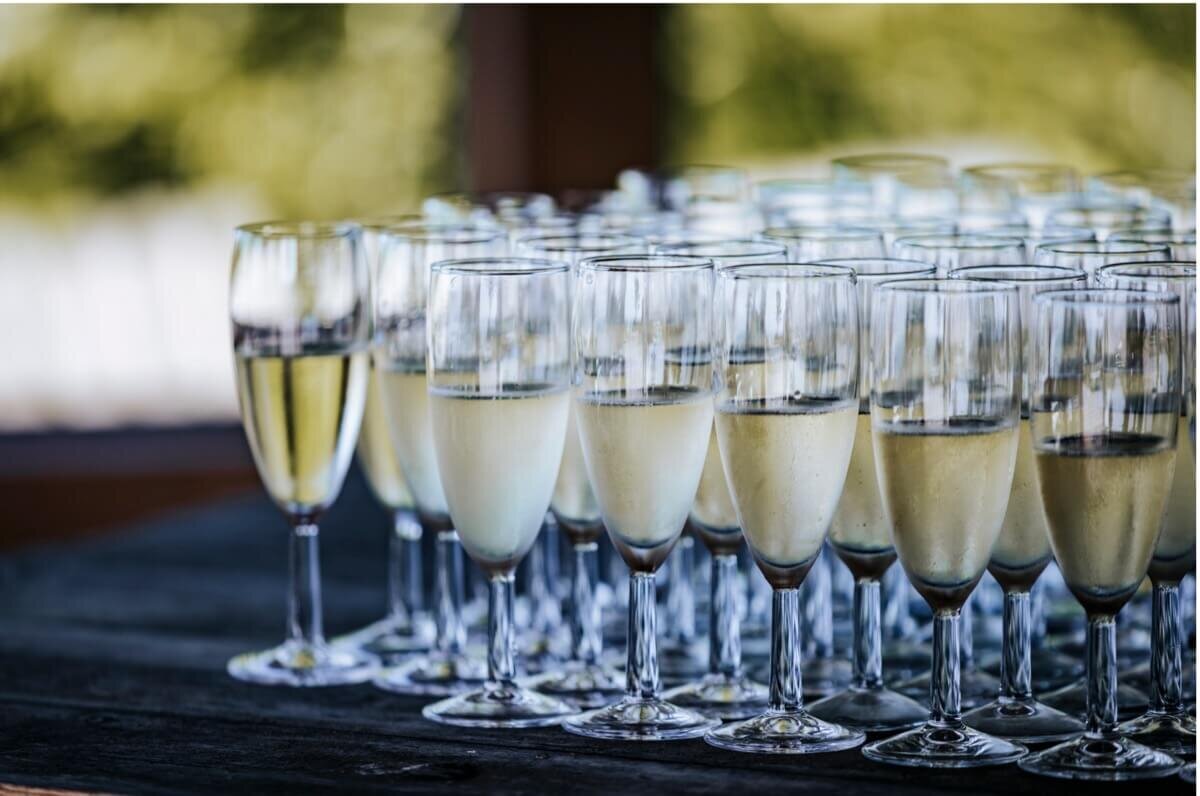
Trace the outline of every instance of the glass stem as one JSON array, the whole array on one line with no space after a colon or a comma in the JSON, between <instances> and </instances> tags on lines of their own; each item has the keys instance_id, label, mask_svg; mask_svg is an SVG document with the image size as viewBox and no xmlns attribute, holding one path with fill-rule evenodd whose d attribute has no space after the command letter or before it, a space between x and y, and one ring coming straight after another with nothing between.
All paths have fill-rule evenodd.
<instances>
[{"instance_id":1,"label":"glass stem","mask_svg":"<svg viewBox=\"0 0 1200 796\"><path fill-rule=\"evenodd\" d=\"M944 609L936 612L933 618L933 655L930 685L931 723L942 725L956 725L961 723L960 676L960 649L959 642L961 609Z\"/></svg>"},{"instance_id":2,"label":"glass stem","mask_svg":"<svg viewBox=\"0 0 1200 796\"><path fill-rule=\"evenodd\" d=\"M1088 618L1087 657L1087 710L1086 735L1093 738L1116 738L1118 718L1117 693L1116 625L1114 616L1095 615Z\"/></svg>"},{"instance_id":3,"label":"glass stem","mask_svg":"<svg viewBox=\"0 0 1200 796\"><path fill-rule=\"evenodd\" d=\"M741 652L740 621L738 607L738 562L736 554L713 554L711 560L709 623L709 671L734 680L741 676Z\"/></svg>"},{"instance_id":4,"label":"glass stem","mask_svg":"<svg viewBox=\"0 0 1200 796\"><path fill-rule=\"evenodd\" d=\"M574 545L574 569L572 581L572 659L589 666L598 662L602 649L602 638L600 630L600 613L595 598L595 589L598 552L598 546L594 541Z\"/></svg>"},{"instance_id":5,"label":"glass stem","mask_svg":"<svg viewBox=\"0 0 1200 796\"><path fill-rule=\"evenodd\" d=\"M657 699L660 688L656 641L655 579L653 573L631 572L629 579L629 594L626 679L626 693L628 697L639 699Z\"/></svg>"},{"instance_id":6,"label":"glass stem","mask_svg":"<svg viewBox=\"0 0 1200 796\"><path fill-rule=\"evenodd\" d=\"M807 577L803 587L807 593L807 600L803 601L802 612L805 635L805 652L813 659L827 658L832 656L832 636L833 632L832 611L832 580L828 560L822 552L814 564Z\"/></svg>"},{"instance_id":7,"label":"glass stem","mask_svg":"<svg viewBox=\"0 0 1200 796\"><path fill-rule=\"evenodd\" d=\"M1178 583L1163 583L1154 585L1152 597L1152 624L1151 669L1152 681L1151 710L1171 713L1183 711L1184 707L1182 692L1182 639L1180 629L1180 589Z\"/></svg>"},{"instance_id":8,"label":"glass stem","mask_svg":"<svg viewBox=\"0 0 1200 796\"><path fill-rule=\"evenodd\" d=\"M683 536L679 540L672 555L669 571L667 602L667 609L671 622L668 634L670 638L682 645L689 645L694 641L696 633L695 622L695 600L692 581L694 566L694 540L689 536Z\"/></svg>"},{"instance_id":9,"label":"glass stem","mask_svg":"<svg viewBox=\"0 0 1200 796\"><path fill-rule=\"evenodd\" d=\"M771 668L769 706L772 711L783 712L796 712L803 709L802 683L801 620L800 588L774 589L772 598L771 653Z\"/></svg>"},{"instance_id":10,"label":"glass stem","mask_svg":"<svg viewBox=\"0 0 1200 796\"><path fill-rule=\"evenodd\" d=\"M853 633L854 644L853 657L854 686L860 689L878 689L882 687L882 638L881 615L881 585L878 579L860 578L855 581L853 597L854 618Z\"/></svg>"},{"instance_id":11,"label":"glass stem","mask_svg":"<svg viewBox=\"0 0 1200 796\"><path fill-rule=\"evenodd\" d=\"M960 612L961 617L959 631L960 669L970 670L974 665L973 625L975 593L972 593L967 599Z\"/></svg>"},{"instance_id":12,"label":"glass stem","mask_svg":"<svg viewBox=\"0 0 1200 796\"><path fill-rule=\"evenodd\" d=\"M388 616L394 626L401 627L411 626L416 606L413 602L414 588L413 579L420 577L419 547L414 561L414 540L418 545L422 529L412 512L402 510L395 513L393 520L393 531L389 536L388 567ZM415 591L419 593L419 582Z\"/></svg>"},{"instance_id":13,"label":"glass stem","mask_svg":"<svg viewBox=\"0 0 1200 796\"><path fill-rule=\"evenodd\" d=\"M320 585L320 573L318 543L318 526L314 523L301 522L293 526L289 546L289 572L290 584L288 606L288 639L308 647L321 647L324 643Z\"/></svg>"},{"instance_id":14,"label":"glass stem","mask_svg":"<svg viewBox=\"0 0 1200 796\"><path fill-rule=\"evenodd\" d=\"M488 658L488 679L490 683L502 686L512 686L516 673L516 633L513 621L515 601L515 574L511 572L491 575L489 581L488 626L489 635Z\"/></svg>"},{"instance_id":15,"label":"glass stem","mask_svg":"<svg viewBox=\"0 0 1200 796\"><path fill-rule=\"evenodd\" d=\"M436 631L435 648L440 652L451 655L461 654L465 643L466 632L461 618L462 582L461 551L456 531L438 532L436 550L436 575L434 596Z\"/></svg>"},{"instance_id":16,"label":"glass stem","mask_svg":"<svg viewBox=\"0 0 1200 796\"><path fill-rule=\"evenodd\" d=\"M1047 627L1045 613L1045 594L1046 588L1044 580L1040 580L1032 587L1030 606L1031 615L1030 624L1031 646L1040 648L1044 642L1047 634Z\"/></svg>"},{"instance_id":17,"label":"glass stem","mask_svg":"<svg viewBox=\"0 0 1200 796\"><path fill-rule=\"evenodd\" d=\"M1002 652L1001 661L1001 695L1010 699L1025 700L1032 699L1031 670L1031 595L1029 591L1006 591L1004 595Z\"/></svg>"}]
</instances>

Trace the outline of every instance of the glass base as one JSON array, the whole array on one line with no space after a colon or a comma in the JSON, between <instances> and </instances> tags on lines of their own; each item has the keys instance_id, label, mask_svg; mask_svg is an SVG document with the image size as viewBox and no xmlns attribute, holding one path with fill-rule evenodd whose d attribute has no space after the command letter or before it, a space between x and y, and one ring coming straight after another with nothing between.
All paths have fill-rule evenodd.
<instances>
[{"instance_id":1,"label":"glass base","mask_svg":"<svg viewBox=\"0 0 1200 796\"><path fill-rule=\"evenodd\" d=\"M802 754L840 751L857 747L865 741L864 733L820 720L801 709L792 711L770 710L754 718L714 730L703 737L706 743L719 748L739 752L777 754Z\"/></svg>"},{"instance_id":2,"label":"glass base","mask_svg":"<svg viewBox=\"0 0 1200 796\"><path fill-rule=\"evenodd\" d=\"M482 661L460 655L447 655L443 653L432 653L384 670L373 682L376 687L399 694L423 696L451 696L483 685L487 675L486 667Z\"/></svg>"},{"instance_id":3,"label":"glass base","mask_svg":"<svg viewBox=\"0 0 1200 796\"><path fill-rule=\"evenodd\" d=\"M410 655L428 651L434 639L434 626L427 616L422 615L411 621L399 621L392 617L386 617L360 629L330 640L333 647L358 649L378 657L385 664L393 664Z\"/></svg>"},{"instance_id":4,"label":"glass base","mask_svg":"<svg viewBox=\"0 0 1200 796\"><path fill-rule=\"evenodd\" d=\"M1196 780L1196 763L1190 763L1183 766L1180 770L1179 774L1180 778L1189 783L1195 784Z\"/></svg>"},{"instance_id":5,"label":"glass base","mask_svg":"<svg viewBox=\"0 0 1200 796\"><path fill-rule=\"evenodd\" d=\"M566 717L575 714L578 710L564 701L523 688L512 683L505 684L489 682L484 687L425 706L421 715L432 721L453 726L491 728L523 728L553 726L559 724Z\"/></svg>"},{"instance_id":6,"label":"glass base","mask_svg":"<svg viewBox=\"0 0 1200 796\"><path fill-rule=\"evenodd\" d=\"M970 709L983 705L995 699L1001 687L998 680L977 668L962 668L960 675L960 699L963 708ZM931 673L927 672L897 684L893 688L900 693L926 705L929 703Z\"/></svg>"},{"instance_id":7,"label":"glass base","mask_svg":"<svg viewBox=\"0 0 1200 796\"><path fill-rule=\"evenodd\" d=\"M1039 693L1050 691L1071 683L1084 675L1084 664L1082 660L1048 647L1042 647L1031 650L1031 685L1034 692ZM984 672L998 678L1001 674L1001 656L996 656L980 667Z\"/></svg>"},{"instance_id":8,"label":"glass base","mask_svg":"<svg viewBox=\"0 0 1200 796\"><path fill-rule=\"evenodd\" d=\"M690 709L709 717L724 720L739 720L758 715L766 709L768 700L768 691L766 687L744 676L735 677L719 674L708 674L699 681L687 684L666 692L664 698L681 707Z\"/></svg>"},{"instance_id":9,"label":"glass base","mask_svg":"<svg viewBox=\"0 0 1200 796\"><path fill-rule=\"evenodd\" d=\"M863 749L864 756L875 761L894 765L935 768L965 768L1007 764L1021 759L1028 751L1024 746L976 731L959 722L937 724L931 722L897 736L870 744Z\"/></svg>"},{"instance_id":10,"label":"glass base","mask_svg":"<svg viewBox=\"0 0 1200 796\"><path fill-rule=\"evenodd\" d=\"M1087 681L1081 681L1043 695L1040 702L1050 707L1076 717L1086 717ZM1133 718L1141 714L1148 707L1148 697L1140 691L1124 684L1118 684L1117 693L1118 717L1123 720Z\"/></svg>"},{"instance_id":11,"label":"glass base","mask_svg":"<svg viewBox=\"0 0 1200 796\"><path fill-rule=\"evenodd\" d=\"M1045 705L1034 699L1017 699L1002 697L995 701L966 713L963 717L964 723L976 730L1000 738L1030 744L1054 743L1071 739L1083 733L1085 726L1081 721L1070 715Z\"/></svg>"},{"instance_id":12,"label":"glass base","mask_svg":"<svg viewBox=\"0 0 1200 796\"><path fill-rule=\"evenodd\" d=\"M894 732L917 726L924 722L928 716L928 710L918 702L885 687L863 688L852 686L849 689L825 698L809 706L808 711L817 718L863 732Z\"/></svg>"},{"instance_id":13,"label":"glass base","mask_svg":"<svg viewBox=\"0 0 1200 796\"><path fill-rule=\"evenodd\" d=\"M584 665L578 662L568 662L563 670L544 674L528 680L525 684L537 692L568 701L583 709L597 708L611 703L624 692L624 675L612 668L602 664Z\"/></svg>"},{"instance_id":14,"label":"glass base","mask_svg":"<svg viewBox=\"0 0 1200 796\"><path fill-rule=\"evenodd\" d=\"M568 718L562 722L562 728L574 734L595 738L613 740L656 741L682 740L699 737L720 724L719 720L706 717L697 712L685 709L658 698L638 698L627 696L612 705Z\"/></svg>"},{"instance_id":15,"label":"glass base","mask_svg":"<svg viewBox=\"0 0 1200 796\"><path fill-rule=\"evenodd\" d=\"M1176 712L1161 712L1152 710L1135 719L1121 724L1118 729L1123 736L1149 747L1185 760L1194 760L1196 756L1196 722L1193 716L1182 709Z\"/></svg>"},{"instance_id":16,"label":"glass base","mask_svg":"<svg viewBox=\"0 0 1200 796\"><path fill-rule=\"evenodd\" d=\"M236 679L254 684L302 687L316 687L354 684L366 682L378 673L380 663L377 657L356 649L336 647L326 644L312 646L294 641L289 641L267 651L245 653L232 658L227 664L227 672Z\"/></svg>"},{"instance_id":17,"label":"glass base","mask_svg":"<svg viewBox=\"0 0 1200 796\"><path fill-rule=\"evenodd\" d=\"M1168 776L1178 771L1181 764L1177 758L1115 735L1109 738L1082 737L1031 755L1020 761L1020 768L1033 774L1068 779L1106 780L1111 781L1156 778Z\"/></svg>"}]
</instances>

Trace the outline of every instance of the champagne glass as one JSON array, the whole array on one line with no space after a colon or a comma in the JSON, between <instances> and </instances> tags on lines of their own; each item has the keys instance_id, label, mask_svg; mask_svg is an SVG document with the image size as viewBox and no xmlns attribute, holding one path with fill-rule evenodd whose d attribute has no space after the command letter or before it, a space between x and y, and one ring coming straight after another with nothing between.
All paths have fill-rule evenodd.
<instances>
[{"instance_id":1,"label":"champagne glass","mask_svg":"<svg viewBox=\"0 0 1200 796\"><path fill-rule=\"evenodd\" d=\"M904 259L916 260L929 263L937 268L940 276L947 275L951 269L972 265L990 265L1021 262L1025 257L1024 242L1021 237L1007 237L987 234L973 235L922 235L898 238L893 247L893 256Z\"/></svg>"},{"instance_id":2,"label":"champagne glass","mask_svg":"<svg viewBox=\"0 0 1200 796\"><path fill-rule=\"evenodd\" d=\"M466 630L462 616L462 562L458 537L449 516L447 501L436 463L427 386L426 355L426 327L428 288L432 264L438 260L498 255L506 244L503 231L492 226L406 222L386 227L379 232L378 279L375 293L376 357L381 365L381 396L395 454L412 493L422 528L435 536L434 616L436 631L431 651L386 669L374 681L379 688L405 694L447 696L481 684L487 674L481 660L466 654Z\"/></svg>"},{"instance_id":3,"label":"champagne glass","mask_svg":"<svg viewBox=\"0 0 1200 796\"><path fill-rule=\"evenodd\" d=\"M661 699L657 656L654 575L681 534L700 481L712 419L712 260L679 255L625 255L590 258L579 263L574 302L574 337L576 345L575 402L586 468L610 539L630 569L628 632L625 697L614 704L564 720L563 727L571 732L591 737L634 740L668 740L698 737L719 722Z\"/></svg>"},{"instance_id":4,"label":"champagne glass","mask_svg":"<svg viewBox=\"0 0 1200 796\"><path fill-rule=\"evenodd\" d=\"M845 486L830 526L831 547L854 576L853 679L848 688L814 703L809 710L815 717L866 732L891 732L917 725L926 717L926 710L917 702L884 686L881 617L881 581L896 557L878 486L872 437L869 403L870 382L869 349L865 344L860 347L859 404L856 431ZM884 259L843 259L826 261L820 264L853 268L856 277L860 341L869 341L871 320L870 301L876 286L888 280L934 276L937 269L924 262Z\"/></svg>"},{"instance_id":5,"label":"champagne glass","mask_svg":"<svg viewBox=\"0 0 1200 796\"><path fill-rule=\"evenodd\" d=\"M1122 724L1119 730L1127 737L1182 758L1194 758L1196 741L1195 721L1184 698L1180 612L1180 580L1194 570L1196 550L1196 499L1195 494L1194 417L1191 413L1194 400L1196 272L1195 262L1167 262L1148 264L1116 264L1099 269L1098 280L1102 287L1169 291L1180 299L1183 359L1182 383L1185 397L1176 438L1176 463L1163 526L1148 567L1152 584L1152 651L1149 665L1151 684L1149 710L1141 717Z\"/></svg>"},{"instance_id":6,"label":"champagne glass","mask_svg":"<svg viewBox=\"0 0 1200 796\"><path fill-rule=\"evenodd\" d=\"M1101 266L1122 262L1152 262L1169 260L1170 254L1168 246L1162 243L1120 242L1113 241L1101 242L1078 241L1074 242L1046 242L1037 246L1034 253L1034 264L1081 268L1086 271L1090 280Z\"/></svg>"},{"instance_id":7,"label":"champagne glass","mask_svg":"<svg viewBox=\"0 0 1200 796\"><path fill-rule=\"evenodd\" d=\"M1176 456L1177 427L1182 404L1181 321L1178 296L1166 291L1104 290L1049 291L1034 298L1032 364L1027 370L1031 383L1031 423L1039 484L1052 547L1066 583L1088 615L1088 679L1086 732L1079 738L1032 755L1019 763L1025 771L1062 778L1116 780L1169 776L1180 768L1178 759L1121 736L1117 723L1116 615L1137 590L1146 575L1167 507Z\"/></svg>"},{"instance_id":8,"label":"champagne glass","mask_svg":"<svg viewBox=\"0 0 1200 796\"><path fill-rule=\"evenodd\" d=\"M1003 636L1000 673L1000 693L998 699L971 711L962 718L967 725L989 734L1026 743L1058 742L1080 734L1084 726L1074 717L1044 705L1034 698L1032 684L1031 623L1031 590L1052 557L1036 476L1028 407L1028 379L1022 379L1022 409L1017 456L1011 493L1002 529L993 549L987 568L1004 591ZM1023 345L1028 348L1033 297L1042 291L1086 288L1086 274L1080 269L1045 266L976 266L952 270L951 277L989 283L1006 283L1017 287Z\"/></svg>"},{"instance_id":9,"label":"champagne glass","mask_svg":"<svg viewBox=\"0 0 1200 796\"><path fill-rule=\"evenodd\" d=\"M1171 214L1164 209L1141 207L1135 204L1121 202L1101 201L1087 203L1077 206L1060 208L1050 213L1047 217L1046 223L1051 226L1085 227L1093 230L1098 241L1105 242L1114 233L1133 228L1171 228Z\"/></svg>"},{"instance_id":10,"label":"champagne glass","mask_svg":"<svg viewBox=\"0 0 1200 796\"><path fill-rule=\"evenodd\" d=\"M371 318L368 265L362 251L360 226L351 223L267 222L237 228L232 267L230 309L240 408L249 445L266 490L291 524L289 562L288 639L275 649L239 655L228 662L227 671L236 678L261 685L320 686L362 682L373 676L378 659L358 649L330 646L324 639L321 607L317 520L338 496L350 463L364 408L368 379Z\"/></svg>"},{"instance_id":11,"label":"champagne glass","mask_svg":"<svg viewBox=\"0 0 1200 796\"><path fill-rule=\"evenodd\" d=\"M718 272L721 318L719 390L716 424L721 457L741 526L758 566L773 588L770 692L767 709L759 716L715 730L704 736L707 743L733 751L794 754L838 751L860 745L865 734L821 720L806 712L803 705L800 626L800 588L821 551L845 481L853 446L858 405L858 327L854 272L843 266L784 264L731 266Z\"/></svg>"},{"instance_id":12,"label":"champagne glass","mask_svg":"<svg viewBox=\"0 0 1200 796\"><path fill-rule=\"evenodd\" d=\"M1178 261L1196 261L1196 232L1145 231L1129 230L1123 232L1115 233L1109 238L1109 242L1161 244L1169 246L1171 259Z\"/></svg>"},{"instance_id":13,"label":"champagne glass","mask_svg":"<svg viewBox=\"0 0 1200 796\"><path fill-rule=\"evenodd\" d=\"M569 402L570 352L568 333L568 297L571 269L566 263L529 259L482 258L444 261L434 264L428 303L428 391L437 467L452 521L469 556L485 574L489 583L487 681L479 688L424 707L422 714L430 720L457 726L522 728L554 725L575 711L567 702L516 685L516 633L513 621L516 567L535 542L550 502L565 440Z\"/></svg>"},{"instance_id":14,"label":"champagne glass","mask_svg":"<svg viewBox=\"0 0 1200 796\"><path fill-rule=\"evenodd\" d=\"M762 235L768 240L784 244L787 248L789 258L797 262L809 262L838 257L883 257L885 253L882 234L872 229L837 226L793 226L768 228Z\"/></svg>"},{"instance_id":15,"label":"champagne glass","mask_svg":"<svg viewBox=\"0 0 1200 796\"><path fill-rule=\"evenodd\" d=\"M929 719L923 726L863 748L867 758L896 765L960 768L1013 762L1026 753L1025 747L973 730L961 721L959 680L959 629L962 607L982 576L1005 516L1016 458L1020 399L1021 358L1017 295L1014 286L943 279L891 281L875 288L871 308L872 434L880 491L897 553L908 578L933 611L933 652Z\"/></svg>"}]
</instances>

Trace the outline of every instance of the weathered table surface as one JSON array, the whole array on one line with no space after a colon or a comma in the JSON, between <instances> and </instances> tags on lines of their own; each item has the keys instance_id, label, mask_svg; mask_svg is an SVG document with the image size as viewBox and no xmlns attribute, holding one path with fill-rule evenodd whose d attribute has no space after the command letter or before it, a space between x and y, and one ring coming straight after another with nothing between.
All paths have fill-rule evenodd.
<instances>
[{"instance_id":1,"label":"weathered table surface","mask_svg":"<svg viewBox=\"0 0 1200 796\"><path fill-rule=\"evenodd\" d=\"M388 695L369 686L310 690L257 687L233 681L223 670L229 656L281 640L285 582L285 526L268 500L254 496L179 514L89 544L44 548L7 558L0 570L0 791L11 785L116 792L274 791L291 793L317 789L438 791L449 789L543 793L565 791L734 793L781 789L818 793L901 794L931 791L998 794L1045 793L1072 785L1033 777L1012 766L971 771L931 771L889 767L866 761L858 751L796 758L749 756L716 750L699 741L660 744L603 742L577 738L559 730L479 731L439 727L420 718L421 700ZM378 617L383 601L384 519L355 475L322 526L327 627L333 635ZM1193 793L1193 787L1174 777L1153 786L1160 793ZM1087 785L1088 792L1131 791L1146 785Z\"/></svg>"}]
</instances>

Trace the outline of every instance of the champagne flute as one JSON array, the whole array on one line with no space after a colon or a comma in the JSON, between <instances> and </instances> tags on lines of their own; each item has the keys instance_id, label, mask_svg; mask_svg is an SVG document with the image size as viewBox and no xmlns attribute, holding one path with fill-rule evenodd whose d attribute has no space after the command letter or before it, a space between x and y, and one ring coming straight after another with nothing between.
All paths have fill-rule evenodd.
<instances>
[{"instance_id":1,"label":"champagne flute","mask_svg":"<svg viewBox=\"0 0 1200 796\"><path fill-rule=\"evenodd\" d=\"M1169 291L1179 297L1182 315L1183 381L1184 399L1177 433L1175 469L1164 522L1149 565L1149 573L1152 583L1152 648L1149 669L1151 684L1149 710L1141 717L1121 724L1120 731L1127 737L1182 758L1194 758L1196 741L1195 721L1184 698L1180 612L1180 580L1195 568L1196 542L1196 485L1194 446L1195 419L1192 410L1194 399L1196 273L1195 262L1167 262L1148 264L1116 264L1099 269L1097 278L1102 287Z\"/></svg>"},{"instance_id":2,"label":"champagne flute","mask_svg":"<svg viewBox=\"0 0 1200 796\"><path fill-rule=\"evenodd\" d=\"M892 248L894 257L927 262L936 267L940 276L945 276L951 269L972 265L990 265L1021 262L1025 255L1023 238L1019 237L1007 237L989 234L960 234L956 235L920 235L898 238Z\"/></svg>"},{"instance_id":3,"label":"champagne flute","mask_svg":"<svg viewBox=\"0 0 1200 796\"><path fill-rule=\"evenodd\" d=\"M1101 290L1047 291L1034 299L1032 363L1027 372L1031 382L1031 423L1040 489L1052 547L1065 581L1088 615L1088 666L1087 723L1084 735L1021 760L1021 768L1034 773L1073 779L1122 780L1166 776L1179 770L1178 759L1122 736L1117 725L1116 616L1144 580L1162 525L1175 466L1177 431L1182 399L1180 298L1168 291Z\"/></svg>"},{"instance_id":4,"label":"champagne flute","mask_svg":"<svg viewBox=\"0 0 1200 796\"><path fill-rule=\"evenodd\" d=\"M239 655L229 661L227 671L236 678L257 684L319 686L363 682L371 677L379 663L375 657L357 649L330 646L324 638L321 606L317 519L337 498L354 451L367 389L370 328L369 269L361 248L361 227L351 223L267 222L237 228L231 279L230 309L240 408L249 445L266 490L291 524L289 560L288 640L274 649Z\"/></svg>"},{"instance_id":5,"label":"champagne flute","mask_svg":"<svg viewBox=\"0 0 1200 796\"><path fill-rule=\"evenodd\" d=\"M434 598L435 635L432 651L386 669L374 681L379 688L405 694L447 696L482 683L487 673L481 661L466 654L466 630L462 617L462 580L461 549L448 512L448 505L437 467L430 414L426 370L426 321L428 290L432 263L443 259L493 256L502 251L506 241L502 231L493 227L409 221L389 226L379 231L379 258L377 288L375 292L376 356L382 366L381 393L394 451L413 496L419 520L425 531L436 535Z\"/></svg>"},{"instance_id":6,"label":"champagne flute","mask_svg":"<svg viewBox=\"0 0 1200 796\"><path fill-rule=\"evenodd\" d=\"M1097 242L1078 241L1074 242L1047 242L1037 245L1034 254L1034 264L1081 268L1087 272L1090 280L1101 266L1122 262L1147 262L1164 261L1170 259L1170 251L1167 245L1162 243L1120 242L1115 241Z\"/></svg>"},{"instance_id":7,"label":"champagne flute","mask_svg":"<svg viewBox=\"0 0 1200 796\"><path fill-rule=\"evenodd\" d=\"M432 430L438 470L452 521L468 554L489 580L487 681L479 688L424 707L422 714L431 720L456 726L506 728L551 726L575 712L567 702L517 686L516 633L513 621L516 567L534 544L550 502L565 440L569 404L570 356L568 320L569 265L548 260L485 258L442 261L434 265L428 304L428 379Z\"/></svg>"},{"instance_id":8,"label":"champagne flute","mask_svg":"<svg viewBox=\"0 0 1200 796\"><path fill-rule=\"evenodd\" d=\"M881 581L896 557L877 482L869 404L870 381L869 348L864 344L860 348L859 408L854 442L845 487L830 526L832 548L854 576L853 680L846 689L814 703L809 710L815 717L866 732L891 732L917 725L927 716L921 704L884 686L881 617ZM821 264L853 268L856 276L860 341L869 340L871 322L870 301L876 286L888 280L934 276L937 270L927 263L903 260L850 258L825 261Z\"/></svg>"},{"instance_id":9,"label":"champagne flute","mask_svg":"<svg viewBox=\"0 0 1200 796\"><path fill-rule=\"evenodd\" d=\"M564 720L563 727L572 733L599 738L635 740L671 740L697 737L720 722L662 699L657 657L654 575L680 536L701 477L712 420L712 261L705 258L677 255L628 255L589 258L578 265L573 319L576 348L575 402L585 462L609 537L630 569L626 685L624 698L614 704Z\"/></svg>"},{"instance_id":10,"label":"champagne flute","mask_svg":"<svg viewBox=\"0 0 1200 796\"><path fill-rule=\"evenodd\" d=\"M719 272L721 333L718 407L716 421L720 452L741 527L759 568L773 588L770 695L766 711L756 717L717 729L704 736L709 744L734 751L785 754L828 752L852 748L864 742L865 734L815 718L803 709L800 625L800 588L822 549L843 488L853 447L858 406L859 334L854 272L845 266L786 264L732 266Z\"/></svg>"},{"instance_id":11,"label":"champagne flute","mask_svg":"<svg viewBox=\"0 0 1200 796\"><path fill-rule=\"evenodd\" d=\"M1058 742L1081 734L1084 726L1074 717L1045 705L1034 698L1032 686L1031 624L1031 590L1052 557L1037 481L1029 419L1029 379L1022 379L1022 414L1013 484L1003 525L987 567L1004 592L1003 637L1000 673L1000 697L967 713L962 719L969 726L992 735L1026 743ZM1023 346L1029 348L1033 297L1042 291L1086 288L1087 275L1080 269L1045 266L975 266L953 270L950 277L989 283L1006 283L1017 287Z\"/></svg>"},{"instance_id":12,"label":"champagne flute","mask_svg":"<svg viewBox=\"0 0 1200 796\"><path fill-rule=\"evenodd\" d=\"M1013 476L1018 438L1021 351L1016 289L1010 286L944 279L890 281L875 288L871 307L872 433L880 490L898 556L911 583L933 610L933 648L929 719L923 726L863 748L867 758L896 765L960 768L1013 762L1026 753L1025 747L971 729L961 721L959 680L959 629L961 609L982 575L1004 519Z\"/></svg>"}]
</instances>

